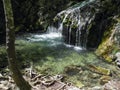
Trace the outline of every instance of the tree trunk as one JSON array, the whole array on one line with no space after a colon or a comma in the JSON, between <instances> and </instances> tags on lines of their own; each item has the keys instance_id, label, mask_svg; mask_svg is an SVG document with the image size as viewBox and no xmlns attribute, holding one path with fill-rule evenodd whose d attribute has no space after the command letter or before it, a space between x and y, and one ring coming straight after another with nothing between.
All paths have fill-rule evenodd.
<instances>
[{"instance_id":1,"label":"tree trunk","mask_svg":"<svg viewBox=\"0 0 120 90\"><path fill-rule=\"evenodd\" d=\"M5 14L6 26L6 46L8 58L9 66L10 70L12 73L12 77L14 80L16 84L19 88L21 90L31 90L31 87L28 82L26 82L22 76L22 75L18 67L16 59L15 50L15 43L14 45L15 41L15 37L14 24L13 16L12 7L11 0L3 0L4 10Z\"/></svg>"}]
</instances>

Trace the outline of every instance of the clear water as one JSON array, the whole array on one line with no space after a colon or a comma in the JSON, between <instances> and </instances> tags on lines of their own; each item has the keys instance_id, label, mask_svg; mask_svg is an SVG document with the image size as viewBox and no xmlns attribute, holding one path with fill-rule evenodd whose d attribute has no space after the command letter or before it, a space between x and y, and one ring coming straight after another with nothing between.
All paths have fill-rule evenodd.
<instances>
[{"instance_id":1,"label":"clear water","mask_svg":"<svg viewBox=\"0 0 120 90\"><path fill-rule=\"evenodd\" d=\"M71 45L64 43L63 37L60 31L54 27L53 26L49 26L51 27L48 27L48 29L46 33L42 34L31 34L30 37L26 37L26 38L29 42L38 43L43 43L45 47L46 46L49 46L54 47L61 46L65 48L69 48L77 51L80 51L84 49L81 47L76 46L72 45Z\"/></svg>"},{"instance_id":2,"label":"clear water","mask_svg":"<svg viewBox=\"0 0 120 90\"><path fill-rule=\"evenodd\" d=\"M22 39L19 37L16 41L16 45L17 52L21 53L21 54L17 56L23 60L27 60L28 62L32 61L35 69L39 71L41 73L49 75L63 74L66 78L65 80L68 82L71 82L76 85L79 86L78 84L82 83L84 86L88 87L92 87L98 85L100 85L100 82L99 82L102 75L91 71L86 67L89 65L91 65L100 66L104 68L109 69L111 70L113 74L111 78L120 78L120 72L118 69L118 68L111 64L109 64L100 59L95 55L93 51L88 51L80 47L78 47L66 44L63 41L62 35L52 27L48 28L53 30L51 31L49 31L43 34L34 34L24 35L24 39L22 35ZM76 70L74 70L66 71L67 66L68 67L73 67L76 66L82 68L82 71Z\"/></svg>"}]
</instances>

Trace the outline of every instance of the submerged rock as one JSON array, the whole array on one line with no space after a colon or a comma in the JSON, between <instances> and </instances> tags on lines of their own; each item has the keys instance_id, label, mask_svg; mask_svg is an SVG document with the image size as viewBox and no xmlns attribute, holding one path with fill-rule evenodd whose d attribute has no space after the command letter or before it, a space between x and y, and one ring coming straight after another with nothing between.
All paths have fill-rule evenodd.
<instances>
[{"instance_id":1,"label":"submerged rock","mask_svg":"<svg viewBox=\"0 0 120 90\"><path fill-rule=\"evenodd\" d=\"M75 75L79 73L82 73L82 68L80 67L74 66L76 65L72 65L64 68L66 69L64 70L66 74L70 75L71 76Z\"/></svg>"},{"instance_id":2,"label":"submerged rock","mask_svg":"<svg viewBox=\"0 0 120 90\"><path fill-rule=\"evenodd\" d=\"M111 73L112 72L108 69L106 69L102 67L92 65L88 65L88 69L94 72L105 75L110 75Z\"/></svg>"}]
</instances>

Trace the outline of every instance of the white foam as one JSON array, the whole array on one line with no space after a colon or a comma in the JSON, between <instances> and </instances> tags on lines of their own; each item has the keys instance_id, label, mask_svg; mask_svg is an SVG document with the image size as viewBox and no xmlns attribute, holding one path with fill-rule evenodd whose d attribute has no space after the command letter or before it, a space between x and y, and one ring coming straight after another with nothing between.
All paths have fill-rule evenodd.
<instances>
[{"instance_id":1,"label":"white foam","mask_svg":"<svg viewBox=\"0 0 120 90\"><path fill-rule=\"evenodd\" d=\"M74 50L78 51L83 50L83 48L76 46L74 46Z\"/></svg>"},{"instance_id":2,"label":"white foam","mask_svg":"<svg viewBox=\"0 0 120 90\"><path fill-rule=\"evenodd\" d=\"M70 45L68 44L64 44L65 46L69 48L73 48L75 51L79 51L83 50L83 48L78 46Z\"/></svg>"},{"instance_id":3,"label":"white foam","mask_svg":"<svg viewBox=\"0 0 120 90\"><path fill-rule=\"evenodd\" d=\"M34 35L34 38L37 38L35 39L39 38L44 39L42 40L49 39L53 39L58 38L63 36L59 33L51 32L53 33L49 33L40 35Z\"/></svg>"}]
</instances>

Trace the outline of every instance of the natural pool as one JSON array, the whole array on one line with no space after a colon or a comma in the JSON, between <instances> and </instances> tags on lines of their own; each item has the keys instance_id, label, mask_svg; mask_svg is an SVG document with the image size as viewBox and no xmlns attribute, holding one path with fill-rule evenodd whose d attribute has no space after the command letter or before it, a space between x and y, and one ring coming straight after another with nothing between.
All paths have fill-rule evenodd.
<instances>
[{"instance_id":1,"label":"natural pool","mask_svg":"<svg viewBox=\"0 0 120 90\"><path fill-rule=\"evenodd\" d=\"M16 44L17 56L18 60L26 61L27 62L22 64L27 64L30 62L32 62L34 68L40 73L47 75L52 75L61 74L65 77L63 81L68 82L70 82L79 87L86 86L84 87L89 87L98 86L104 84L104 80L103 79L108 80L114 79L117 78L117 79L120 78L120 71L114 64L110 64L101 59L100 59L95 55L93 51L89 51L84 49L80 47L76 47L71 45L68 45L63 42L63 39L61 34L57 32L47 32L49 33L41 34L29 34L17 37ZM110 71L110 74L110 75L99 72L93 71L90 66L94 66L102 68L106 69L104 70ZM103 80L103 82L101 81Z\"/></svg>"}]
</instances>

